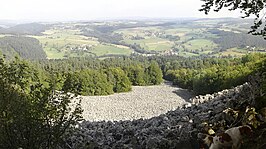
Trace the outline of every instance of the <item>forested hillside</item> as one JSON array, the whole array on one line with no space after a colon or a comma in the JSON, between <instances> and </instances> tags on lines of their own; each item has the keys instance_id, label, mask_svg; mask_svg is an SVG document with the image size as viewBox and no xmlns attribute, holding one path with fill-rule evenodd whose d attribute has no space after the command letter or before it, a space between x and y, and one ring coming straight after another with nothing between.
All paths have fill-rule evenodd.
<instances>
[{"instance_id":1,"label":"forested hillside","mask_svg":"<svg viewBox=\"0 0 266 149\"><path fill-rule=\"evenodd\" d=\"M29 37L17 36L8 36L0 38L0 51L4 54L9 58L11 58L17 55L18 56L22 57L20 58L31 59L46 59L47 57L45 52L44 52L42 47L37 39Z\"/></svg>"},{"instance_id":2,"label":"forested hillside","mask_svg":"<svg viewBox=\"0 0 266 149\"><path fill-rule=\"evenodd\" d=\"M21 35L42 35L42 31L43 32L47 29L47 25L45 25L37 23L31 23L27 24L21 24L8 28L0 28L0 34L4 34Z\"/></svg>"},{"instance_id":3,"label":"forested hillside","mask_svg":"<svg viewBox=\"0 0 266 149\"><path fill-rule=\"evenodd\" d=\"M246 33L237 33L225 31L218 30L216 29L208 31L218 36L218 38L215 38L213 39L216 44L219 44L221 49L228 49L236 47L241 48L246 48L247 46L252 48L253 47L260 47L264 50L265 49L261 47L266 47L266 43L264 39L260 37L256 36L253 36Z\"/></svg>"}]
</instances>

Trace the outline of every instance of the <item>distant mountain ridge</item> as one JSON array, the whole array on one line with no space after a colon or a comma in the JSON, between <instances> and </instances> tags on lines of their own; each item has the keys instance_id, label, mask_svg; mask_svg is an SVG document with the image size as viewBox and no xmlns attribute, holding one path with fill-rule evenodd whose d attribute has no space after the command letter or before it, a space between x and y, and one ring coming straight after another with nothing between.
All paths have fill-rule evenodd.
<instances>
[{"instance_id":1,"label":"distant mountain ridge","mask_svg":"<svg viewBox=\"0 0 266 149\"><path fill-rule=\"evenodd\" d=\"M0 34L4 34L21 35L42 35L42 31L43 32L46 30L47 26L47 25L36 23L29 23L27 24L20 24L12 27L6 28L0 28Z\"/></svg>"}]
</instances>

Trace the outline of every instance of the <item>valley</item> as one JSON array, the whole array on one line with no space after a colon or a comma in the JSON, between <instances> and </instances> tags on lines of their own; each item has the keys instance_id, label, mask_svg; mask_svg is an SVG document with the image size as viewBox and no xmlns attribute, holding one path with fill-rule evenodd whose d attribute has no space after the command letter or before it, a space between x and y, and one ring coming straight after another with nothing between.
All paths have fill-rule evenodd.
<instances>
[{"instance_id":1,"label":"valley","mask_svg":"<svg viewBox=\"0 0 266 149\"><path fill-rule=\"evenodd\" d=\"M93 0L89 1L81 0L42 0L38 1L28 0L10 0L1 2L0 9L0 149L209 149L266 149L266 0L189 0L183 1L179 0Z\"/></svg>"},{"instance_id":2,"label":"valley","mask_svg":"<svg viewBox=\"0 0 266 149\"><path fill-rule=\"evenodd\" d=\"M4 29L0 29L0 39L6 36L17 36L21 37L25 36L37 39L40 43L47 56L48 59L61 59L73 57L95 57L100 58L135 55L149 56L162 55L174 55L186 57L238 57L253 52L266 53L266 44L262 38L247 34L252 21L248 20L225 18L219 19L193 19L153 20L144 20L140 21L128 20L107 21L75 22L71 22L32 24L19 25ZM0 50L5 51L4 45L0 45Z\"/></svg>"}]
</instances>

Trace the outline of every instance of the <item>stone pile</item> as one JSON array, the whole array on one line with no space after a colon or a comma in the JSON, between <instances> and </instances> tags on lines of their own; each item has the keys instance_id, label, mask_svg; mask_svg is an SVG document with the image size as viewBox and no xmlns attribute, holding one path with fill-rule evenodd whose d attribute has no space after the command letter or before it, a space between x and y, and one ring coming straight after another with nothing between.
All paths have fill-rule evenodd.
<instances>
[{"instance_id":1,"label":"stone pile","mask_svg":"<svg viewBox=\"0 0 266 149\"><path fill-rule=\"evenodd\" d=\"M112 95L104 96L83 96L81 101L81 105L84 110L82 115L85 120L94 121L110 121L131 120L143 118L143 119L147 119L158 116L169 111L170 110L174 110L178 107L182 107L187 101L191 96L190 92L186 90L171 85L167 82L160 85L148 86L133 86L132 91L124 93L117 93Z\"/></svg>"},{"instance_id":2,"label":"stone pile","mask_svg":"<svg viewBox=\"0 0 266 149\"><path fill-rule=\"evenodd\" d=\"M69 148L131 148L138 149L145 148L149 149L158 148L167 148L190 149L199 148L199 140L197 137L197 133L205 131L206 125L218 123L222 123L221 125L232 123L233 119L229 117L225 114L226 109L235 107L249 102L249 98L251 88L250 84L246 83L231 89L225 90L211 95L199 96L190 99L190 103L186 104L181 108L166 113L159 116L148 119L141 119L130 121L117 121L113 122L107 121L95 122L85 121L78 126L76 131L66 140Z\"/></svg>"}]
</instances>

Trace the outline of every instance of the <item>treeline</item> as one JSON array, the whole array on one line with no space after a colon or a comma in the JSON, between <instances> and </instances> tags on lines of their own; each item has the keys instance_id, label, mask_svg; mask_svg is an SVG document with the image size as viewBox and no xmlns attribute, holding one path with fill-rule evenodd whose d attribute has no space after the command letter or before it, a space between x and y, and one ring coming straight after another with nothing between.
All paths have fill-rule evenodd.
<instances>
[{"instance_id":1,"label":"treeline","mask_svg":"<svg viewBox=\"0 0 266 149\"><path fill-rule=\"evenodd\" d=\"M129 88L127 79L120 79L119 83L124 83L124 87L118 83L117 85L121 87L114 87L116 81L111 81L115 73L114 72L121 74L119 78L127 77L130 82L129 85L153 85L161 82L162 74L164 79L174 82L173 84L190 90L197 94L204 94L211 93L236 86L248 81L248 78L255 68L256 63L261 62L266 56L262 54L251 54L253 55L248 55L241 58L206 58L195 57L187 58L176 56L155 56L151 57L137 56L114 58L108 58L103 60L99 60L94 58L73 58L65 60L56 60L42 61L37 65L48 72L51 70L64 74L64 78L68 77L69 83L72 80L77 80L73 82L80 82L74 86L81 86L71 91L85 95L100 95L98 90L102 90L103 94L110 94L114 92L127 91ZM90 88L90 85L97 89L97 91L91 91L87 92L81 89L84 88ZM82 82L93 82L95 80L104 81L101 83L86 83L82 84ZM64 86L64 80L61 84L59 89L63 89ZM89 76L86 81L82 76ZM107 84L104 89L100 84ZM66 92L67 91L72 89L65 88ZM114 88L122 88L120 91ZM111 68L117 70L115 71L109 69ZM65 85L66 87L72 85ZM86 84L89 86L84 86Z\"/></svg>"},{"instance_id":2,"label":"treeline","mask_svg":"<svg viewBox=\"0 0 266 149\"><path fill-rule=\"evenodd\" d=\"M142 21L138 21L140 22L132 23L133 24L129 23L116 24L110 25L89 25L85 26L85 27L86 28L93 28L95 30L99 31L103 33L108 33L108 32L110 33L116 31L116 30L125 29L137 28L144 27L171 27L171 26L176 24L175 22L155 23L157 24L147 24L144 20L144 22ZM84 28L84 27L84 26L78 26L76 27Z\"/></svg>"},{"instance_id":3,"label":"treeline","mask_svg":"<svg viewBox=\"0 0 266 149\"><path fill-rule=\"evenodd\" d=\"M91 58L92 59L87 59L83 58L79 59L72 58L74 59L64 60L47 61L46 63L41 62L36 66L43 70L47 74L44 76L49 76L48 78L56 84L56 90L61 90L74 93L81 95L107 95L115 93L123 92L127 92L131 90L132 85L144 86L149 85L157 85L163 82L162 76L163 78L162 72L159 66L155 61L149 62L143 65L139 62L134 62L128 59L128 61L121 59L107 59L103 61Z\"/></svg>"},{"instance_id":4,"label":"treeline","mask_svg":"<svg viewBox=\"0 0 266 149\"><path fill-rule=\"evenodd\" d=\"M37 39L29 37L17 36L7 36L0 38L0 49L2 52L2 54L4 54L9 58L15 57L16 55L26 59L45 59L47 58L46 54L43 49L40 43Z\"/></svg>"},{"instance_id":5,"label":"treeline","mask_svg":"<svg viewBox=\"0 0 266 149\"><path fill-rule=\"evenodd\" d=\"M173 81L173 84L177 85L183 88L191 89L195 94L204 94L216 92L225 89L231 88L238 85L242 84L248 81L248 78L256 68L257 63L262 62L266 57L265 55L257 54L252 55L248 55L241 58L229 59L205 59L205 61L218 61L215 63L213 63L208 66L200 67L192 67L173 69L166 70L164 77L168 80Z\"/></svg>"}]
</instances>

